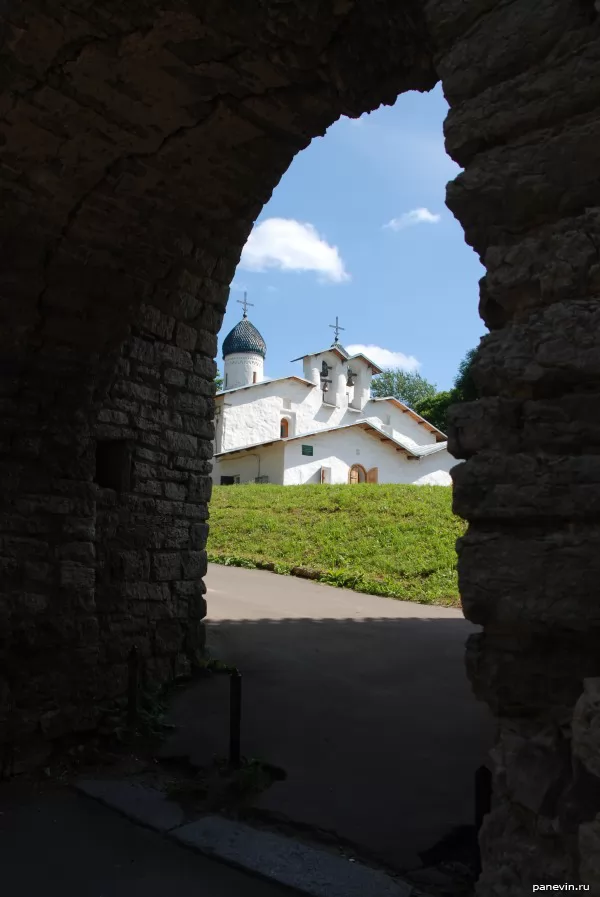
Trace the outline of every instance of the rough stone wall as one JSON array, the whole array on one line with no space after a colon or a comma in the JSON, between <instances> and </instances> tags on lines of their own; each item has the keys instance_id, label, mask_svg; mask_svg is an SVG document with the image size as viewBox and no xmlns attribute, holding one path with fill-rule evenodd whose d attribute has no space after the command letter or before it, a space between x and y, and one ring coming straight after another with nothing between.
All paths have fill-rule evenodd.
<instances>
[{"instance_id":1,"label":"rough stone wall","mask_svg":"<svg viewBox=\"0 0 600 897\"><path fill-rule=\"evenodd\" d=\"M178 320L152 306L144 306L116 368L115 377L93 429L101 462L103 450L117 446L117 458L109 457L108 484L102 480L102 467L97 463L96 572L96 603L100 640L106 651L103 661L110 667L118 695L126 689L130 648L137 650L142 678L147 685L164 682L175 673L184 671L202 648L202 622L206 608L202 578L206 572L207 504L211 493L210 464L215 366L212 356L196 350L199 342L195 325L202 307L190 297ZM126 464L126 482L115 489L110 482L111 460L113 465Z\"/></svg>"},{"instance_id":2,"label":"rough stone wall","mask_svg":"<svg viewBox=\"0 0 600 897\"><path fill-rule=\"evenodd\" d=\"M476 693L498 714L499 734L494 761L495 806L483 829L482 895L523 894L535 883L581 881L598 886L600 847L597 680L600 674L597 601L599 397L597 302L600 285L600 115L599 17L593 0L432 0L402 4L391 0L294 0L235 4L223 14L223 3L145 2L30 0L3 7L0 155L0 373L0 482L3 490L0 517L0 726L4 744L23 746L64 731L93 726L105 695L123 696L124 654L136 639L151 676L162 680L194 645L201 587L190 602L185 561L202 569L206 494L189 492L209 458L212 362L229 282L253 221L294 155L341 114L360 114L408 89L428 89L439 75L452 109L445 128L448 150L466 169L448 190L448 202L488 270L481 289L481 313L492 332L482 345L475 371L482 399L455 414L451 448L468 462L456 469L455 508L471 522L459 552L464 611L485 630L469 644L468 662ZM130 480L111 492L93 482L107 440L131 450Z\"/></svg>"},{"instance_id":3,"label":"rough stone wall","mask_svg":"<svg viewBox=\"0 0 600 897\"><path fill-rule=\"evenodd\" d=\"M594 893L599 889L600 771L592 758L600 749L597 684L600 673L600 616L596 594L600 535L597 503L600 451L596 409L599 389L597 305L600 292L600 23L594 3L551 0L515 3L429 3L431 11L447 15L432 18L434 32L452 48L440 55L437 65L451 106L445 129L448 150L466 169L448 188L448 204L464 226L467 241L478 251L488 271L481 285L480 313L492 332L483 340L473 371L482 399L454 411L450 450L468 461L455 469L454 509L469 520L469 529L459 546L460 587L466 616L485 630L468 644L467 665L477 697L488 702L498 719L498 739L493 754L494 802L481 835L484 871L477 891L482 895L530 893L533 885L585 882Z\"/></svg>"}]
</instances>

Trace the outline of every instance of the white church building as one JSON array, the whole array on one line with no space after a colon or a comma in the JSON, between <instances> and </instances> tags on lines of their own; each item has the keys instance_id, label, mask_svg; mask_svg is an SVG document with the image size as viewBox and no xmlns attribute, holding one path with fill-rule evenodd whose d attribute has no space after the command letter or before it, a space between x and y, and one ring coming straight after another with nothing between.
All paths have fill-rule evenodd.
<instances>
[{"instance_id":1,"label":"white church building","mask_svg":"<svg viewBox=\"0 0 600 897\"><path fill-rule=\"evenodd\" d=\"M364 354L350 355L339 342L337 318L334 343L328 348L293 359L303 365L302 373L271 379L264 377L265 341L247 317L247 304L245 298L243 318L226 337L223 344L224 373L223 388L216 396L213 482L223 485L254 482L293 485L312 483L350 484L364 482L451 485L449 471L457 462L448 452L445 434L395 398L372 398L370 389L372 376L381 373L381 369Z\"/></svg>"}]
</instances>

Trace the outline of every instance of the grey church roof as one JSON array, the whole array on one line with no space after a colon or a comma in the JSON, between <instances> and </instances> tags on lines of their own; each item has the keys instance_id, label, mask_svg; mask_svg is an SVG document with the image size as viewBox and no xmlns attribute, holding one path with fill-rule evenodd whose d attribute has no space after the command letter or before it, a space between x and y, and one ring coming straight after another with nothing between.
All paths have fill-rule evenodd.
<instances>
[{"instance_id":1,"label":"grey church roof","mask_svg":"<svg viewBox=\"0 0 600 897\"><path fill-rule=\"evenodd\" d=\"M244 314L243 319L236 325L225 338L222 349L223 358L234 353L243 353L250 352L258 354L265 358L266 354L266 345L264 340L260 333L248 319Z\"/></svg>"},{"instance_id":2,"label":"grey church roof","mask_svg":"<svg viewBox=\"0 0 600 897\"><path fill-rule=\"evenodd\" d=\"M409 444L400 437L396 437L386 433L378 426L368 419L360 419L351 423L306 432L290 437L281 437L248 444L216 453L214 457L219 458L237 453L242 453L251 449L272 445L278 443L284 443L326 435L336 432L353 429L357 427L375 434L381 441L387 443L396 448L397 451L403 451L408 457L419 458L447 450L447 442L442 442L426 445Z\"/></svg>"}]
</instances>

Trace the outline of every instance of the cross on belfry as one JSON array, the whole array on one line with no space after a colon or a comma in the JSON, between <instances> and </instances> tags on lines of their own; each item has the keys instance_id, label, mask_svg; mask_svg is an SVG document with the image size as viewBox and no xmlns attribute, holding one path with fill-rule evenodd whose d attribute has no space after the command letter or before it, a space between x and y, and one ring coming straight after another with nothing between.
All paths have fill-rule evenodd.
<instances>
[{"instance_id":1,"label":"cross on belfry","mask_svg":"<svg viewBox=\"0 0 600 897\"><path fill-rule=\"evenodd\" d=\"M247 301L247 293L248 292L244 291L244 300L237 300L238 304L243 304L243 317L246 318L247 316L247 307L254 307L254 304Z\"/></svg>"},{"instance_id":2,"label":"cross on belfry","mask_svg":"<svg viewBox=\"0 0 600 897\"><path fill-rule=\"evenodd\" d=\"M339 333L339 331L342 331L346 329L344 328L339 325L338 316L336 316L336 321L335 325L329 325L329 327L335 330L335 334L334 345L338 343Z\"/></svg>"}]
</instances>

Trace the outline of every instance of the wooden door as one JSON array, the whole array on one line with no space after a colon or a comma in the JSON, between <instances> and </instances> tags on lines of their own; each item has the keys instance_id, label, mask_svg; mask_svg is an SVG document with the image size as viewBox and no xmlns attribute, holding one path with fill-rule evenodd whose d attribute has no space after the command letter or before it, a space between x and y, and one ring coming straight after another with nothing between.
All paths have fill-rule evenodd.
<instances>
[{"instance_id":1,"label":"wooden door","mask_svg":"<svg viewBox=\"0 0 600 897\"><path fill-rule=\"evenodd\" d=\"M367 483L378 483L378 469L379 468L375 467L368 470L367 475Z\"/></svg>"},{"instance_id":2,"label":"wooden door","mask_svg":"<svg viewBox=\"0 0 600 897\"><path fill-rule=\"evenodd\" d=\"M354 465L350 468L349 475L349 484L356 484L367 481L366 472L362 465Z\"/></svg>"}]
</instances>

